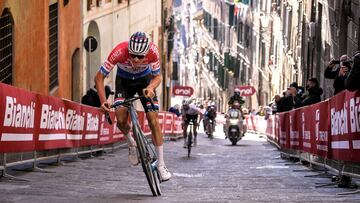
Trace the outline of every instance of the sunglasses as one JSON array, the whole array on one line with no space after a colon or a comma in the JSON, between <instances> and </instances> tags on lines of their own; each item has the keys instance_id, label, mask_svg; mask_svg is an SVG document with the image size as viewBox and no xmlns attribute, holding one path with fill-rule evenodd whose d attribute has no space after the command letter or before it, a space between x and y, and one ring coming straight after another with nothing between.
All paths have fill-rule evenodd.
<instances>
[{"instance_id":1,"label":"sunglasses","mask_svg":"<svg viewBox=\"0 0 360 203\"><path fill-rule=\"evenodd\" d=\"M130 54L131 59L132 58L142 59L146 56L142 55L138 55Z\"/></svg>"}]
</instances>

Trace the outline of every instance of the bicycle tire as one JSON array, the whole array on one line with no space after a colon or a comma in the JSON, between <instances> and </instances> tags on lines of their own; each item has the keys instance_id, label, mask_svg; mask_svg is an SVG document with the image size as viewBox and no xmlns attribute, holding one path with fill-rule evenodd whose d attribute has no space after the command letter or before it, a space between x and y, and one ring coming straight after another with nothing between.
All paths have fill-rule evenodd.
<instances>
[{"instance_id":1,"label":"bicycle tire","mask_svg":"<svg viewBox=\"0 0 360 203\"><path fill-rule=\"evenodd\" d=\"M188 154L188 158L190 158L191 151L192 139L192 132L190 128L190 131L188 135L187 144ZM192 127L191 125L190 127Z\"/></svg>"},{"instance_id":2,"label":"bicycle tire","mask_svg":"<svg viewBox=\"0 0 360 203\"><path fill-rule=\"evenodd\" d=\"M161 194L159 179L159 175L156 169L154 169L155 165L154 167L153 165L156 160L154 160L146 146L145 136L138 126L134 125L133 126L133 133L136 135L135 138L137 145L137 147L139 154L140 161L147 180L153 196L160 196Z\"/></svg>"}]
</instances>

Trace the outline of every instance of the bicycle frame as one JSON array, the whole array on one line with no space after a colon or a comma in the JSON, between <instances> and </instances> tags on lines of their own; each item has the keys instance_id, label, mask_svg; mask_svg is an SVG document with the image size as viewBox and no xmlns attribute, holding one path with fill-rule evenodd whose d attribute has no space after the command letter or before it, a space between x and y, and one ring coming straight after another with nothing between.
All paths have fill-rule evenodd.
<instances>
[{"instance_id":1,"label":"bicycle frame","mask_svg":"<svg viewBox=\"0 0 360 203\"><path fill-rule=\"evenodd\" d=\"M116 104L111 105L111 108L114 108L118 106L123 105L127 108L130 118L132 125L132 130L137 146L137 148L142 167L146 177L151 190L154 196L161 196L160 182L161 182L160 176L157 170L157 156L153 146L151 144L142 131L138 121L138 117L133 105L132 102L143 97L143 96L139 97L135 97ZM111 119L107 111L106 117L110 124L112 123ZM151 101L152 105L155 105L152 103ZM123 104L127 104L126 106Z\"/></svg>"}]
</instances>

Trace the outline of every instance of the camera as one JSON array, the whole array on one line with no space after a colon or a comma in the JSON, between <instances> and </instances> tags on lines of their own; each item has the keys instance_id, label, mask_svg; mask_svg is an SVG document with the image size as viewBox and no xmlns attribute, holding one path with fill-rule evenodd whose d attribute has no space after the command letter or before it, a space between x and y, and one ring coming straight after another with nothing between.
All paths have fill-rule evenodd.
<instances>
[{"instance_id":1,"label":"camera","mask_svg":"<svg viewBox=\"0 0 360 203\"><path fill-rule=\"evenodd\" d=\"M335 64L340 64L340 60L333 60L332 63Z\"/></svg>"}]
</instances>

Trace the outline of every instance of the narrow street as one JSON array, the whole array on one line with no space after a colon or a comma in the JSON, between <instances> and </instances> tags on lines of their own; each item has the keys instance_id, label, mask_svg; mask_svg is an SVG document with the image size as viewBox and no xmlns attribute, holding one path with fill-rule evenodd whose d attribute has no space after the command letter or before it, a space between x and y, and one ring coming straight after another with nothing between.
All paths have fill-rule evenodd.
<instances>
[{"instance_id":1,"label":"narrow street","mask_svg":"<svg viewBox=\"0 0 360 203\"><path fill-rule=\"evenodd\" d=\"M64 166L47 166L43 168L55 173L21 172L16 172L15 176L29 179L29 182L6 181L0 181L0 202L134 202L271 202L360 202L360 195L337 196L336 194L347 190L331 186L320 188L315 188L316 183L330 183L331 179L317 178L305 178L304 175L318 174L306 170L307 168L301 165L292 165L289 161L281 159L279 151L261 136L256 134L248 134L235 146L231 146L230 142L224 139L221 126L217 126L215 140L209 140L201 130L199 135L198 146L193 149L191 159L187 158L186 151L182 146L183 140L166 142L166 162L173 175L170 181L162 183L163 196L159 197L152 197L144 175L140 166L130 166L127 159L127 149L123 148L117 150L114 154L108 153L103 156L95 158L82 159L74 162L66 162ZM298 169L305 170L304 172L293 172Z\"/></svg>"}]
</instances>

